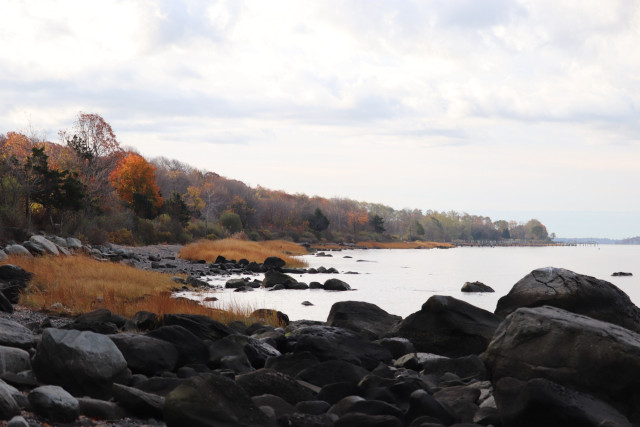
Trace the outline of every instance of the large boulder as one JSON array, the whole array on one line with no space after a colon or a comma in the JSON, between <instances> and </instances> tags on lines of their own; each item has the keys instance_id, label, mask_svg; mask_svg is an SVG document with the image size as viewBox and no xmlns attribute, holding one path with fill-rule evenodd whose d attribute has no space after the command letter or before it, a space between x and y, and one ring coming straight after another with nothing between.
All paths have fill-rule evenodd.
<instances>
[{"instance_id":1,"label":"large boulder","mask_svg":"<svg viewBox=\"0 0 640 427\"><path fill-rule=\"evenodd\" d=\"M290 276L276 270L268 270L265 274L262 284L262 286L266 288L270 288L280 284L287 288L287 289L293 287L298 283L297 280Z\"/></svg>"},{"instance_id":2,"label":"large boulder","mask_svg":"<svg viewBox=\"0 0 640 427\"><path fill-rule=\"evenodd\" d=\"M505 427L534 427L545 426L562 427L566 426L599 427L609 426L628 427L632 425L626 417L610 405L591 396L562 386L545 379L537 378L525 382L507 377L499 380L496 385L494 394L500 413L500 418Z\"/></svg>"},{"instance_id":3,"label":"large boulder","mask_svg":"<svg viewBox=\"0 0 640 427\"><path fill-rule=\"evenodd\" d=\"M188 314L165 314L163 317L162 322L164 326L175 325L181 326L188 330L201 339L208 339L217 340L235 333L232 329L221 323L202 315Z\"/></svg>"},{"instance_id":4,"label":"large boulder","mask_svg":"<svg viewBox=\"0 0 640 427\"><path fill-rule=\"evenodd\" d=\"M109 336L121 352L127 362L128 367L132 372L152 376L159 374L164 371L171 371L175 369L178 359L178 352L174 346L170 343L162 340L139 334L131 333L122 333Z\"/></svg>"},{"instance_id":5,"label":"large boulder","mask_svg":"<svg viewBox=\"0 0 640 427\"><path fill-rule=\"evenodd\" d=\"M12 245L7 245L4 250L8 255L29 256L27 257L32 256L31 252L26 248L22 245L16 244L10 244Z\"/></svg>"},{"instance_id":6,"label":"large boulder","mask_svg":"<svg viewBox=\"0 0 640 427\"><path fill-rule=\"evenodd\" d=\"M39 415L51 421L58 422L73 422L80 414L79 401L62 388L58 386L53 386L49 385L36 388L29 393L28 398L34 412Z\"/></svg>"},{"instance_id":7,"label":"large boulder","mask_svg":"<svg viewBox=\"0 0 640 427\"><path fill-rule=\"evenodd\" d=\"M266 258L263 263L263 267L266 269L278 269L284 267L287 263L279 257L272 256Z\"/></svg>"},{"instance_id":8,"label":"large boulder","mask_svg":"<svg viewBox=\"0 0 640 427\"><path fill-rule=\"evenodd\" d=\"M8 256L4 250L0 249L0 261L4 261L8 259Z\"/></svg>"},{"instance_id":9,"label":"large boulder","mask_svg":"<svg viewBox=\"0 0 640 427\"><path fill-rule=\"evenodd\" d=\"M287 375L271 369L260 369L255 371L243 374L236 377L236 383L246 391L251 396L257 396L265 394L270 394L275 395L283 399L292 405L294 405L302 401L311 400L315 399L315 395L306 387L300 384L293 378Z\"/></svg>"},{"instance_id":10,"label":"large boulder","mask_svg":"<svg viewBox=\"0 0 640 427\"><path fill-rule=\"evenodd\" d=\"M164 326L147 333L147 336L171 343L175 347L178 352L178 366L193 363L197 364L202 363L206 363L209 357L209 351L203 340L202 340L186 329L178 325Z\"/></svg>"},{"instance_id":11,"label":"large boulder","mask_svg":"<svg viewBox=\"0 0 640 427\"><path fill-rule=\"evenodd\" d=\"M499 317L504 317L521 307L537 307L547 305L552 306L607 322L616 324L640 333L640 309L633 304L628 296L616 286L606 281L589 276L579 274L565 269L549 267L534 270L515 284L507 295L499 299L495 312Z\"/></svg>"},{"instance_id":12,"label":"large boulder","mask_svg":"<svg viewBox=\"0 0 640 427\"><path fill-rule=\"evenodd\" d=\"M48 328L43 333L33 360L33 369L39 381L44 383L59 385L71 393L77 395L87 395L98 398L107 398L111 396L111 387L114 382L126 379L129 374L126 361L122 354L115 344L106 336L87 331L67 330Z\"/></svg>"},{"instance_id":13,"label":"large boulder","mask_svg":"<svg viewBox=\"0 0 640 427\"><path fill-rule=\"evenodd\" d=\"M609 402L615 402L623 407L640 408L640 398L637 392L637 380L640 376L640 335L622 327L553 307L546 306L535 308L522 308L509 315L499 327L491 343L482 357L494 383L504 377L512 377L525 381L535 378L544 378L567 387L594 395Z\"/></svg>"},{"instance_id":14,"label":"large boulder","mask_svg":"<svg viewBox=\"0 0 640 427\"><path fill-rule=\"evenodd\" d=\"M32 244L41 247L44 251L46 253L53 255L59 255L60 253L56 245L45 237L38 235L34 235L28 240Z\"/></svg>"},{"instance_id":15,"label":"large boulder","mask_svg":"<svg viewBox=\"0 0 640 427\"><path fill-rule=\"evenodd\" d=\"M16 373L29 370L31 369L30 354L25 350L12 347L0 346L0 374L3 374L7 372Z\"/></svg>"},{"instance_id":16,"label":"large boulder","mask_svg":"<svg viewBox=\"0 0 640 427\"><path fill-rule=\"evenodd\" d=\"M326 325L344 328L352 331L368 339L374 340L386 334L402 320L402 317L390 314L376 305L371 303L355 301L341 301L333 304L327 319Z\"/></svg>"},{"instance_id":17,"label":"large boulder","mask_svg":"<svg viewBox=\"0 0 640 427\"><path fill-rule=\"evenodd\" d=\"M10 264L0 265L0 290L11 303L14 304L18 303L20 292L26 288L33 274L24 270L22 267Z\"/></svg>"},{"instance_id":18,"label":"large boulder","mask_svg":"<svg viewBox=\"0 0 640 427\"><path fill-rule=\"evenodd\" d=\"M201 427L232 427L236 426L251 427L268 427L276 424L255 405L247 393L232 380L217 374L202 374L202 375L190 378L174 390L166 397L163 411L165 420L168 427L180 427L184 426Z\"/></svg>"},{"instance_id":19,"label":"large boulder","mask_svg":"<svg viewBox=\"0 0 640 427\"><path fill-rule=\"evenodd\" d=\"M473 282L465 282L461 289L461 292L479 292L490 293L495 292L495 290L489 286L481 282L477 281Z\"/></svg>"},{"instance_id":20,"label":"large boulder","mask_svg":"<svg viewBox=\"0 0 640 427\"><path fill-rule=\"evenodd\" d=\"M16 347L29 350L28 349L34 346L35 342L35 336L31 330L14 321L4 318L0 318L0 345L11 347Z\"/></svg>"},{"instance_id":21,"label":"large boulder","mask_svg":"<svg viewBox=\"0 0 640 427\"><path fill-rule=\"evenodd\" d=\"M417 351L455 357L482 353L486 348L499 324L502 319L494 314L449 296L433 296L423 304L421 310L410 315L395 327L389 335L407 338L413 343Z\"/></svg>"},{"instance_id":22,"label":"large boulder","mask_svg":"<svg viewBox=\"0 0 640 427\"><path fill-rule=\"evenodd\" d=\"M323 287L325 290L336 291L346 291L351 290L351 289L350 285L339 279L333 278L325 281Z\"/></svg>"}]
</instances>

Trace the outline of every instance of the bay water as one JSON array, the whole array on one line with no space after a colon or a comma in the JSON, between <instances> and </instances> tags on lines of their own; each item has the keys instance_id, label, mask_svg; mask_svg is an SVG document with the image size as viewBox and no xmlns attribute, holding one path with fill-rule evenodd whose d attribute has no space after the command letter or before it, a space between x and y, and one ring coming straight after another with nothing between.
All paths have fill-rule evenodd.
<instances>
[{"instance_id":1,"label":"bay water","mask_svg":"<svg viewBox=\"0 0 640 427\"><path fill-rule=\"evenodd\" d=\"M202 300L215 295L218 301L206 304L213 307L244 306L275 309L286 313L291 320L326 320L331 307L335 302L349 300L373 303L390 313L405 317L417 311L432 295L448 295L493 312L499 298L507 294L514 284L534 269L545 267L558 267L609 281L627 293L635 304L640 306L640 245L600 245L595 246L521 247L492 247L440 249L347 250L327 252L331 257L308 255L301 257L312 267L335 267L340 274L292 274L299 282L324 281L330 278L337 278L349 284L353 290L340 292L319 289L270 291L262 288L246 293L235 292L231 289L197 293L181 293L186 297ZM462 293L461 288L466 281L479 281L494 288L495 293ZM229 277L213 276L206 278L211 284L224 286ZM632 272L632 277L613 277L612 272ZM250 278L262 280L263 275L258 274ZM307 300L312 306L302 305Z\"/></svg>"}]
</instances>

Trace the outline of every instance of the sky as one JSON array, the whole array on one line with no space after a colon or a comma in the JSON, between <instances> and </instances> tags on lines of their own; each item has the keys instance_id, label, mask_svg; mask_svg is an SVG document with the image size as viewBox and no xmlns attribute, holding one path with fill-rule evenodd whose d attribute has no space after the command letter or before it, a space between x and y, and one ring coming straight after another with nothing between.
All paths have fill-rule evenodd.
<instances>
[{"instance_id":1,"label":"sky","mask_svg":"<svg viewBox=\"0 0 640 427\"><path fill-rule=\"evenodd\" d=\"M537 218L560 237L623 237L640 236L640 3L635 0L401 0L181 1L58 1L0 0L0 132L28 130L59 143L58 130L70 129L79 112L97 113L110 123L122 145L134 148L148 158L164 156L255 186L325 197L343 197L401 208L461 212L521 221Z\"/></svg>"}]
</instances>

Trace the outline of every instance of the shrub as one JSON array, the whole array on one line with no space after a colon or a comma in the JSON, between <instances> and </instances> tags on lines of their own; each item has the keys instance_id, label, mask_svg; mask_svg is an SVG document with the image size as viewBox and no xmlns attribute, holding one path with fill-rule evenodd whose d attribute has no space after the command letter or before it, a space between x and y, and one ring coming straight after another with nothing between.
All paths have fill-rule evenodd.
<instances>
[{"instance_id":1,"label":"shrub","mask_svg":"<svg viewBox=\"0 0 640 427\"><path fill-rule=\"evenodd\" d=\"M132 232L126 229L120 229L120 230L113 232L108 233L110 242L121 245L128 245L130 246L135 244L135 239Z\"/></svg>"},{"instance_id":2,"label":"shrub","mask_svg":"<svg viewBox=\"0 0 640 427\"><path fill-rule=\"evenodd\" d=\"M220 216L219 223L231 233L236 233L242 231L243 228L242 223L240 216L235 213L228 211L226 211Z\"/></svg>"}]
</instances>

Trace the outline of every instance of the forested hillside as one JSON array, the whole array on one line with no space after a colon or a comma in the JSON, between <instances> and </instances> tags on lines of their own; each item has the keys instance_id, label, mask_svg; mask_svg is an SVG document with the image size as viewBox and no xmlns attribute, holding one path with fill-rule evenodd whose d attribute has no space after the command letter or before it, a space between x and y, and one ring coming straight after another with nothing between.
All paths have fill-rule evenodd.
<instances>
[{"instance_id":1,"label":"forested hillside","mask_svg":"<svg viewBox=\"0 0 640 427\"><path fill-rule=\"evenodd\" d=\"M341 198L310 197L261 187L252 188L239 181L222 177L214 172L199 170L178 161L164 158L147 159L140 153L123 148L110 125L100 115L79 113L72 129L60 130L60 143L46 142L34 136L12 131L0 135L0 240L22 240L28 231L45 231L75 236L92 243L114 242L123 244L184 243L200 238L219 238L237 235L255 240L282 238L300 242L328 241L401 240L428 240L440 242L513 239L545 240L549 237L545 226L535 219L522 223L454 212L422 211L418 209L396 210L387 206Z\"/></svg>"}]
</instances>

